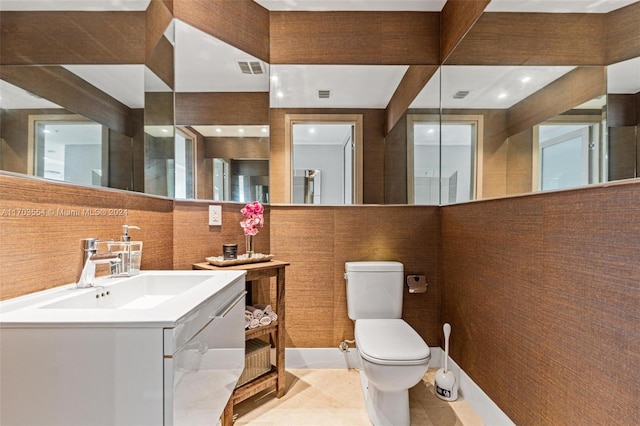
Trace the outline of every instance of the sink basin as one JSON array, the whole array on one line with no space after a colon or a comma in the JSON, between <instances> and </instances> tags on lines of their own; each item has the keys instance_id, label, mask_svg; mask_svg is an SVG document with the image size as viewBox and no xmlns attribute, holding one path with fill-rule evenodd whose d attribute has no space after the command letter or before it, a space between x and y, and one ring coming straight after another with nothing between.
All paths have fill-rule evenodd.
<instances>
[{"instance_id":1,"label":"sink basin","mask_svg":"<svg viewBox=\"0 0 640 426\"><path fill-rule=\"evenodd\" d=\"M175 296L191 289L209 279L211 276L191 275L185 275L179 276L163 274L145 274L132 277L126 280L112 285L95 287L86 292L81 293L59 301L41 306L40 309L150 309L170 300Z\"/></svg>"},{"instance_id":2,"label":"sink basin","mask_svg":"<svg viewBox=\"0 0 640 426\"><path fill-rule=\"evenodd\" d=\"M2 302L0 309L0 328L19 326L42 326L55 327L67 324L100 326L117 324L127 327L174 327L187 320L186 314L206 302L215 294L221 304L233 296L227 293L231 284L244 276L245 271L186 271L143 271L138 275L132 277L116 278L103 277L95 281L94 287L79 289L73 284L67 285Z\"/></svg>"}]
</instances>

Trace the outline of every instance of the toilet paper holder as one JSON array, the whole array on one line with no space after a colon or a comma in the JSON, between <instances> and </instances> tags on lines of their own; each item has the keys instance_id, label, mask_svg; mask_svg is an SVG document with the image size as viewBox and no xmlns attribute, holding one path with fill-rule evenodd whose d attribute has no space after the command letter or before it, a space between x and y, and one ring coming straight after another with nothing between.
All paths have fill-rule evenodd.
<instances>
[{"instance_id":1,"label":"toilet paper holder","mask_svg":"<svg viewBox=\"0 0 640 426\"><path fill-rule=\"evenodd\" d=\"M408 275L406 278L406 283L409 288L409 293L425 293L427 289L428 284L425 275Z\"/></svg>"}]
</instances>

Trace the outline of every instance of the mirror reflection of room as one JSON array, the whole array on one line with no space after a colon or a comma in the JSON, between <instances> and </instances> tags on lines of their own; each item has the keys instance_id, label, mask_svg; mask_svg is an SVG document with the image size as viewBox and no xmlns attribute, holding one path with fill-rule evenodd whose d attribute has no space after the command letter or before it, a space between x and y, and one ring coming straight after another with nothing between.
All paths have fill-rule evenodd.
<instances>
[{"instance_id":1,"label":"mirror reflection of room","mask_svg":"<svg viewBox=\"0 0 640 426\"><path fill-rule=\"evenodd\" d=\"M293 190L292 203L297 204L353 204L354 158L353 152L355 145L353 138L355 133L354 124L339 124L312 123L310 124L293 124Z\"/></svg>"},{"instance_id":2,"label":"mirror reflection of room","mask_svg":"<svg viewBox=\"0 0 640 426\"><path fill-rule=\"evenodd\" d=\"M344 60L309 59L308 64L269 61L269 55L253 54L190 23L190 19L168 19L156 28L146 28L145 16L155 4L140 1L136 9L105 13L97 10L75 26L85 34L102 31L105 26L118 29L116 38L108 42L129 49L112 49L117 58L98 48L90 58L76 43L66 43L55 59L45 58L50 52L38 52L39 34L23 35L24 23L42 18L43 33L59 34L52 29L61 25L61 15L45 11L35 17L36 8L27 1L3 4L4 48L0 71L2 98L0 169L58 180L44 169L27 134L38 135L38 129L29 124L28 116L77 114L104 127L100 164L93 164L93 178L69 178L70 182L130 190L176 198L193 198L241 202L252 197L269 202L299 202L293 195L293 175L302 173L298 167L283 169L281 154L276 151L273 165L271 149L281 143L281 114L288 111L321 113L347 112L387 114L393 95L412 67L400 64L366 64ZM380 132L385 117L365 127L367 151L384 139L383 195L377 195L378 187L358 189L358 173L353 174L351 202L348 183L341 184L343 196L330 197L329 203L387 203L450 204L477 199L575 187L638 177L638 138L637 99L640 88L639 59L619 46L611 46L608 37L602 52L592 51L593 59L559 59L533 51L529 59L505 47L484 53L474 47L484 32L497 25L514 30L505 23L512 15L517 21L523 15L514 2L493 0L445 63L419 65L439 68L399 121L404 130L388 128ZM476 136L464 155L454 154L464 148L446 137L450 123L438 124L437 153L407 157L412 151L435 150L434 141L407 140L402 149L393 140L408 131L406 117L419 114L448 115L457 123L462 115L482 116L482 126L470 131ZM550 121L577 115L590 118L574 125L590 127L571 161L581 161L581 171L566 172L575 177L563 179L564 170L552 170L554 153L570 151L568 142L561 145L543 138ZM195 129L205 126L250 126L272 129L250 143L261 144L259 154L222 152L217 134ZM165 93L175 101L172 119L158 123L150 118L159 105L157 93ZM193 160L187 160L180 145L174 126L193 131ZM327 194L325 180L333 175L315 165L300 169L318 170L315 187ZM373 182L381 169L364 168L362 181ZM26 37L24 45L11 42L12 34ZM75 22L76 11L67 11L63 19ZM166 126L168 134L155 134L159 125ZM148 56L137 54L148 41ZM69 139L63 145L70 147L82 144ZM324 203L322 195L306 199ZM415 189L429 186L428 194ZM567 158L556 163L570 164Z\"/></svg>"},{"instance_id":3,"label":"mirror reflection of room","mask_svg":"<svg viewBox=\"0 0 640 426\"><path fill-rule=\"evenodd\" d=\"M28 163L34 167L33 174L43 178L86 185L106 186L103 174L104 169L102 151L105 144L103 140L104 133L103 128L100 124L88 121L79 116L62 115L60 116L32 116L34 133L33 150L34 159Z\"/></svg>"}]
</instances>

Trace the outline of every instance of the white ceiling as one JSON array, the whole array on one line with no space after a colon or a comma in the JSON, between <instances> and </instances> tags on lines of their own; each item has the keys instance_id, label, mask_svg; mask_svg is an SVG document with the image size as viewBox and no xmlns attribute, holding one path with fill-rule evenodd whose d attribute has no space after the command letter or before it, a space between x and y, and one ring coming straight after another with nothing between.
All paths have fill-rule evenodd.
<instances>
[{"instance_id":1,"label":"white ceiling","mask_svg":"<svg viewBox=\"0 0 640 426\"><path fill-rule=\"evenodd\" d=\"M242 126L228 125L217 126L199 125L197 126L192 126L192 128L202 135L208 137L237 137L241 138L246 137L264 137L269 135L269 126L251 125Z\"/></svg>"},{"instance_id":2,"label":"white ceiling","mask_svg":"<svg viewBox=\"0 0 640 426\"><path fill-rule=\"evenodd\" d=\"M269 65L258 59L179 20L175 20L175 50L176 92L269 92ZM262 64L264 74L243 74L237 61L255 61Z\"/></svg>"},{"instance_id":3,"label":"white ceiling","mask_svg":"<svg viewBox=\"0 0 640 426\"><path fill-rule=\"evenodd\" d=\"M144 108L144 91L139 88L144 88L145 80L145 67L141 65L86 65L63 65L67 70L77 75L99 89L109 94L114 98L131 108ZM115 82L119 84L112 84Z\"/></svg>"},{"instance_id":4,"label":"white ceiling","mask_svg":"<svg viewBox=\"0 0 640 426\"><path fill-rule=\"evenodd\" d=\"M314 108L385 108L406 71L407 66L332 65L271 65L271 88L270 92L271 106L278 108L291 107ZM319 99L318 90L331 90L330 99Z\"/></svg>"},{"instance_id":5,"label":"white ceiling","mask_svg":"<svg viewBox=\"0 0 640 426\"><path fill-rule=\"evenodd\" d=\"M357 0L253 0L257 3L269 10L280 11L369 11L440 11L446 2L445 0Z\"/></svg>"},{"instance_id":6,"label":"white ceiling","mask_svg":"<svg viewBox=\"0 0 640 426\"><path fill-rule=\"evenodd\" d=\"M38 109L61 108L60 106L52 102L30 93L3 80L0 80L0 106L4 109Z\"/></svg>"},{"instance_id":7,"label":"white ceiling","mask_svg":"<svg viewBox=\"0 0 640 426\"><path fill-rule=\"evenodd\" d=\"M240 72L237 60L259 60L180 21L175 20L176 90L180 92L235 91L270 92L272 107L294 107L385 108L407 66L270 65L261 61L265 73L261 75L245 75ZM464 67L469 73L447 71L443 83L443 105L447 105L449 97L457 90L470 90L469 97L452 105L459 107L486 107L490 98L496 98L498 88L509 93L500 106L508 107L566 71L556 67L472 67ZM76 65L65 67L76 73L130 107L139 108L144 104L143 91L154 76L141 65L115 65L105 66ZM333 0L253 0L271 10L405 10L440 11L446 0ZM639 0L492 0L487 11L568 12L606 12L633 3ZM145 10L150 0L0 0L0 10ZM609 67L608 78L614 93L634 93L640 91L640 59ZM439 93L441 87L436 77L425 88L412 104L411 108L436 108L440 106ZM526 85L518 81L523 71L531 72L536 78ZM331 90L331 99L318 99L317 90ZM17 91L2 83L3 105L8 94ZM166 90L156 81L149 90ZM25 98L18 103L26 104Z\"/></svg>"},{"instance_id":8,"label":"white ceiling","mask_svg":"<svg viewBox=\"0 0 640 426\"><path fill-rule=\"evenodd\" d=\"M568 66L446 66L442 68L441 79L441 100L443 108L485 108L506 109L541 89L575 68ZM470 91L464 99L455 99L454 95L459 91Z\"/></svg>"},{"instance_id":9,"label":"white ceiling","mask_svg":"<svg viewBox=\"0 0 640 426\"><path fill-rule=\"evenodd\" d=\"M295 145L343 145L350 140L352 132L352 124L293 124L293 139Z\"/></svg>"},{"instance_id":10,"label":"white ceiling","mask_svg":"<svg viewBox=\"0 0 640 426\"><path fill-rule=\"evenodd\" d=\"M42 11L47 10L70 11L119 11L146 10L151 0L0 0L0 10L5 11Z\"/></svg>"},{"instance_id":11,"label":"white ceiling","mask_svg":"<svg viewBox=\"0 0 640 426\"><path fill-rule=\"evenodd\" d=\"M359 11L367 10L372 11L440 11L447 0L253 0L269 10L275 10L286 11L290 10L307 11L340 11L344 10ZM485 10L493 12L536 12L559 13L605 13L633 3L638 0L492 0ZM151 0L0 0L0 10L10 11L15 10L59 10L64 11L79 10L90 11L145 10Z\"/></svg>"},{"instance_id":12,"label":"white ceiling","mask_svg":"<svg viewBox=\"0 0 640 426\"><path fill-rule=\"evenodd\" d=\"M634 58L611 65L607 67L607 75L608 93L623 94L637 93L640 92L640 57Z\"/></svg>"},{"instance_id":13,"label":"white ceiling","mask_svg":"<svg viewBox=\"0 0 640 426\"><path fill-rule=\"evenodd\" d=\"M638 0L492 0L484 11L491 12L527 12L550 13L606 13L636 2Z\"/></svg>"},{"instance_id":14,"label":"white ceiling","mask_svg":"<svg viewBox=\"0 0 640 426\"><path fill-rule=\"evenodd\" d=\"M270 10L285 11L356 11L360 10L377 11L441 11L447 0L314 0L253 0L257 3ZM492 0L485 10L493 12L534 12L557 13L605 13L635 2L636 0Z\"/></svg>"}]
</instances>

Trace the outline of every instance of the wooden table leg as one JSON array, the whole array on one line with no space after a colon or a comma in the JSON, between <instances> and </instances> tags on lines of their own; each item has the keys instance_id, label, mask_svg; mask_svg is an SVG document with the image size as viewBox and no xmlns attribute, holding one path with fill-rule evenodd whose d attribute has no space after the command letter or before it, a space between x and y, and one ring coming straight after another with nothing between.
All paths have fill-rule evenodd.
<instances>
[{"instance_id":1,"label":"wooden table leg","mask_svg":"<svg viewBox=\"0 0 640 426\"><path fill-rule=\"evenodd\" d=\"M231 395L231 396L225 407L221 420L221 422L222 426L232 426L233 424L233 395Z\"/></svg>"},{"instance_id":2,"label":"wooden table leg","mask_svg":"<svg viewBox=\"0 0 640 426\"><path fill-rule=\"evenodd\" d=\"M276 397L279 398L284 396L286 383L285 360L285 268L283 267L278 268L276 277L277 281L277 313L280 324L278 328L276 351L276 362L277 374Z\"/></svg>"}]
</instances>

